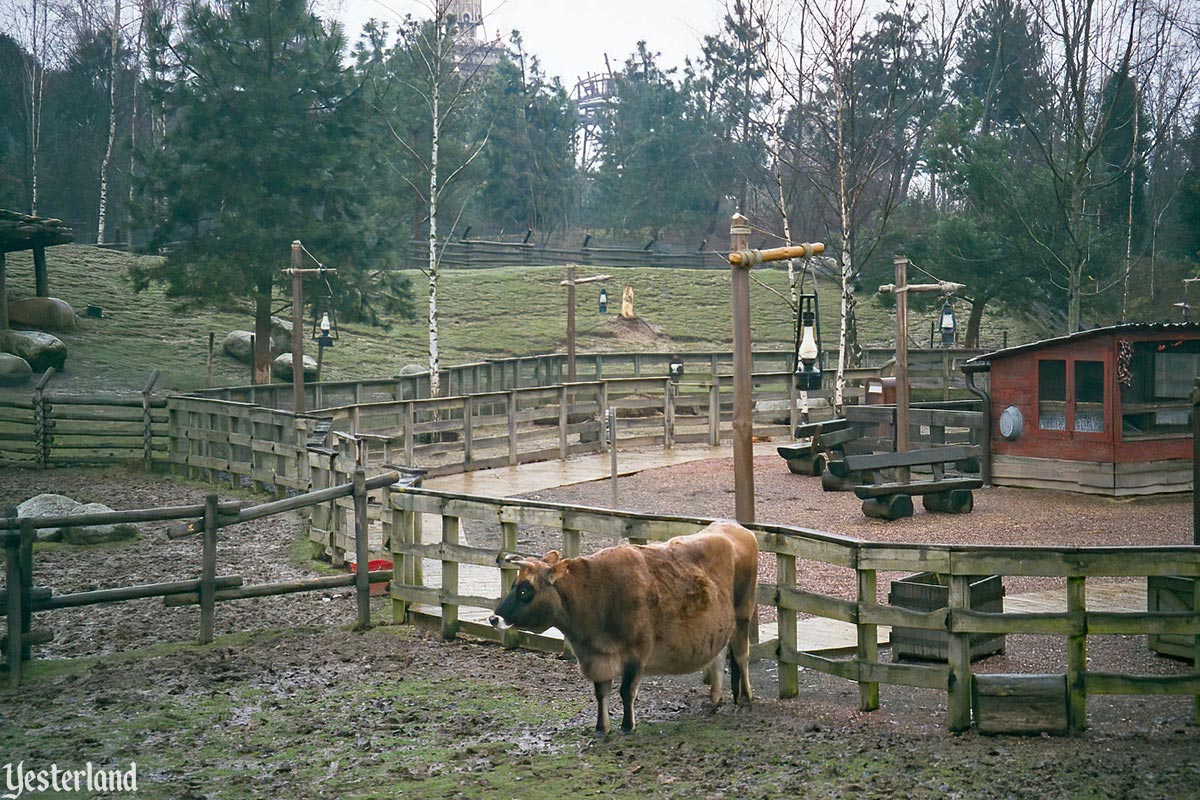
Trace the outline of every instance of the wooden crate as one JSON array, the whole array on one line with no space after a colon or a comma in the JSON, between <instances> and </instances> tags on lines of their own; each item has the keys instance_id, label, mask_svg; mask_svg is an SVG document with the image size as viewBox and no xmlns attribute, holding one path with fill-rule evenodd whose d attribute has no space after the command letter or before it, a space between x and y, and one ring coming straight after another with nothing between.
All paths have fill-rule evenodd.
<instances>
[{"instance_id":1,"label":"wooden crate","mask_svg":"<svg viewBox=\"0 0 1200 800\"><path fill-rule=\"evenodd\" d=\"M972 684L972 705L975 724L978 731L985 734L1034 734L1049 733L1064 734L1068 732L1067 682L1065 674L974 674Z\"/></svg>"},{"instance_id":2,"label":"wooden crate","mask_svg":"<svg viewBox=\"0 0 1200 800\"><path fill-rule=\"evenodd\" d=\"M917 611L931 612L948 606L949 600L948 576L930 572L922 572L891 582L888 604ZM944 631L895 626L891 633L891 647L894 660L910 659L939 661L946 661L948 657L948 634ZM975 611L1002 613L1004 589L1000 575L971 576L969 588L969 608ZM971 660L1004 651L1005 634L974 634L971 638Z\"/></svg>"},{"instance_id":3,"label":"wooden crate","mask_svg":"<svg viewBox=\"0 0 1200 800\"><path fill-rule=\"evenodd\" d=\"M1193 611L1194 588L1196 579L1192 577L1174 576L1149 576L1147 580L1147 609L1151 612L1188 612ZM1195 658L1195 637L1179 634L1151 635L1147 637L1150 649L1160 654L1191 661Z\"/></svg>"}]
</instances>

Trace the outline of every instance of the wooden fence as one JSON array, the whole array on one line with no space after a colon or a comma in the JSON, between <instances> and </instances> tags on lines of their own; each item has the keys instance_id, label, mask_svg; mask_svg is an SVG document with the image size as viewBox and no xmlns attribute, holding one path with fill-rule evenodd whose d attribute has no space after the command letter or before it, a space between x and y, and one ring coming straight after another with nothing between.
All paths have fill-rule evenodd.
<instances>
[{"instance_id":1,"label":"wooden fence","mask_svg":"<svg viewBox=\"0 0 1200 800\"><path fill-rule=\"evenodd\" d=\"M86 392L55 392L48 388L56 370L49 368L38 381L29 399L0 399L0 466L46 467L70 464L99 464L139 461L148 467L165 453L166 398L152 394L159 375L155 370L140 393Z\"/></svg>"},{"instance_id":2,"label":"wooden fence","mask_svg":"<svg viewBox=\"0 0 1200 800\"><path fill-rule=\"evenodd\" d=\"M52 640L52 631L32 629L32 612L162 596L166 606L200 605L199 643L212 642L215 602L355 586L357 598L357 625L363 629L370 624L369 583L390 580L391 571L368 572L368 494L396 483L400 476L393 472L368 478L360 467L348 483L256 506L233 503L220 504L212 493L203 505L43 517L0 517L0 530L5 552L6 584L0 602L8 621L8 634L3 643L11 686L20 685L23 661L29 660L31 646ZM201 534L202 562L200 578L55 595L47 588L34 586L33 542L37 528L115 524L186 519L191 524L184 529ZM217 576L217 532L222 528L281 513L312 508L350 498L355 509L358 548L355 573L295 581L244 586L241 576ZM380 497L379 505L386 505L386 497Z\"/></svg>"},{"instance_id":3,"label":"wooden fence","mask_svg":"<svg viewBox=\"0 0 1200 800\"><path fill-rule=\"evenodd\" d=\"M607 246L572 248L550 247L524 242L514 242L462 239L442 241L441 246L441 266L456 268L485 268L573 264L609 268L664 267L678 269L730 269L725 255L714 251L702 250L691 252L662 250L650 247L640 248ZM404 264L408 268L416 268L428 265L428 240L414 240L409 243Z\"/></svg>"},{"instance_id":4,"label":"wooden fence","mask_svg":"<svg viewBox=\"0 0 1200 800\"><path fill-rule=\"evenodd\" d=\"M1200 615L1194 611L1120 613L1087 609L1086 588L1089 580L1167 575L1200 576L1200 547L1102 548L951 546L867 542L806 529L753 524L762 552L776 558L777 583L759 585L758 603L775 608L778 633L753 647L754 656L777 659L781 697L797 695L799 668L815 670L857 683L861 710L878 709L880 683L946 691L948 728L957 731L975 725L990 726L995 709L973 700L973 689L1000 676L975 677L971 672L971 638L975 635L1034 634L1061 637L1067 669L1061 676L1003 675L1011 704L1021 704L1050 684L1059 697L1064 727L1075 731L1087 726L1087 697L1104 694L1175 694L1196 696L1196 718L1200 722ZM391 493L391 508L399 515L390 544L394 566L390 594L396 621L433 622L448 639L461 633L506 643L559 651L563 643L549 636L496 631L485 623L486 614L511 587L517 570L504 560L516 551L521 526L550 530L561 553L569 557L618 542L659 541L695 531L710 521L705 519L625 513L522 500L493 499L412 488ZM1089 636L1167 634L1195 637L1196 666L1190 674L1140 675L1089 670L1087 658ZM981 575L1049 577L1062 580L1067 611L1044 613L993 613L971 609L969 585ZM949 581L949 606L926 613L880 603L880 573L934 571ZM903 664L880 660L876 636L880 625L943 632L948 636L948 659L943 663ZM853 625L857 644L848 659L806 653L796 633L799 614ZM839 567L845 572L844 591L837 597L799 588L796 581L815 563ZM1193 607L1200 608L1200 583L1197 579Z\"/></svg>"}]
</instances>

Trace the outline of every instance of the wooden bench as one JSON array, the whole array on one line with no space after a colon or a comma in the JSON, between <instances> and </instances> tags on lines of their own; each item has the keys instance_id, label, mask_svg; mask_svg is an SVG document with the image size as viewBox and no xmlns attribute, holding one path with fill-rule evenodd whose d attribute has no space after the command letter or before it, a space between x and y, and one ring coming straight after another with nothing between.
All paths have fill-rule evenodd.
<instances>
[{"instance_id":1,"label":"wooden bench","mask_svg":"<svg viewBox=\"0 0 1200 800\"><path fill-rule=\"evenodd\" d=\"M980 478L945 476L945 464L979 457L982 449L976 445L957 445L894 453L848 456L844 459L845 468L851 472L870 473L881 470L904 470L899 479L885 482L868 481L854 487L855 495L863 500L863 513L870 517L891 520L911 516L913 512L912 496L921 496L926 510L931 512L954 513L969 513L973 508L973 490L983 487ZM912 481L908 480L907 469L920 466L930 466L933 479Z\"/></svg>"},{"instance_id":2,"label":"wooden bench","mask_svg":"<svg viewBox=\"0 0 1200 800\"><path fill-rule=\"evenodd\" d=\"M844 419L835 419L801 425L795 429L794 436L798 440L796 444L777 447L778 454L787 462L789 470L795 474L818 476L822 475L826 463L830 460L842 458L842 445L859 437L857 431Z\"/></svg>"}]
</instances>

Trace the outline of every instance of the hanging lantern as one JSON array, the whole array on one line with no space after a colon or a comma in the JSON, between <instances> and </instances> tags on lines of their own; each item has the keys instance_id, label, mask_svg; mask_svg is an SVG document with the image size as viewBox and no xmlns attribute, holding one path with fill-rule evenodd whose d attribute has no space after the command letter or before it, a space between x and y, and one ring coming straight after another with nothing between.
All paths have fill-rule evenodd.
<instances>
[{"instance_id":1,"label":"hanging lantern","mask_svg":"<svg viewBox=\"0 0 1200 800\"><path fill-rule=\"evenodd\" d=\"M670 359L668 366L669 372L669 377L672 382L678 383L684 372L684 363L678 355L673 355Z\"/></svg>"},{"instance_id":2,"label":"hanging lantern","mask_svg":"<svg viewBox=\"0 0 1200 800\"><path fill-rule=\"evenodd\" d=\"M796 390L804 391L818 390L822 387L823 369L823 358L821 350L817 296L813 294L804 294L799 297L800 303L797 316L797 327L795 343L795 370L794 377Z\"/></svg>"},{"instance_id":3,"label":"hanging lantern","mask_svg":"<svg viewBox=\"0 0 1200 800\"><path fill-rule=\"evenodd\" d=\"M955 341L956 325L956 321L952 302L950 298L947 298L944 303L939 314L939 329L941 334L943 347L952 347Z\"/></svg>"},{"instance_id":4,"label":"hanging lantern","mask_svg":"<svg viewBox=\"0 0 1200 800\"><path fill-rule=\"evenodd\" d=\"M603 314L607 314L608 296L606 289L602 287L599 293L599 313Z\"/></svg>"},{"instance_id":5,"label":"hanging lantern","mask_svg":"<svg viewBox=\"0 0 1200 800\"><path fill-rule=\"evenodd\" d=\"M331 303L331 297L320 298L314 305L313 312L312 338L320 348L331 347L339 337L335 311Z\"/></svg>"}]
</instances>

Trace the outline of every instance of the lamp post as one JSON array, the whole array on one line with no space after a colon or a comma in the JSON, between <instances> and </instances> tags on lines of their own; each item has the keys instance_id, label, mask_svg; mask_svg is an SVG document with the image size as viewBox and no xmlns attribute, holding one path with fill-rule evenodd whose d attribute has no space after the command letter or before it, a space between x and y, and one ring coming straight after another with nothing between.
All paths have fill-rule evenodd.
<instances>
[{"instance_id":1,"label":"lamp post","mask_svg":"<svg viewBox=\"0 0 1200 800\"><path fill-rule=\"evenodd\" d=\"M576 279L576 265L567 265L566 272L566 277L559 285L567 287L567 319L566 328L567 350L567 382L576 382L576 356L575 289L576 285L609 280L611 276L605 275L600 275ZM606 293L601 289L601 307L602 314L607 300Z\"/></svg>"},{"instance_id":2,"label":"lamp post","mask_svg":"<svg viewBox=\"0 0 1200 800\"><path fill-rule=\"evenodd\" d=\"M894 294L896 298L896 397L895 446L896 452L907 452L910 446L909 413L908 353L907 297L910 292L940 292L949 296L965 288L964 284L943 281L935 284L907 284L908 258L898 254L894 259L895 283L879 286L879 292Z\"/></svg>"},{"instance_id":3,"label":"lamp post","mask_svg":"<svg viewBox=\"0 0 1200 800\"><path fill-rule=\"evenodd\" d=\"M733 322L734 398L733 421L734 474L735 486L735 517L740 522L754 522L754 498L752 420L752 356L750 330L749 276L750 267L761 263L815 255L824 251L824 245L819 243L777 248L761 251L748 249L748 241L751 230L748 218L736 212L731 219L730 232L731 298Z\"/></svg>"},{"instance_id":4,"label":"lamp post","mask_svg":"<svg viewBox=\"0 0 1200 800\"><path fill-rule=\"evenodd\" d=\"M321 264L318 268L301 269L303 247L300 240L293 240L291 247L291 266L281 271L292 278L292 311L293 315L292 348L293 412L301 415L305 410L304 380L303 373L303 295L303 276L314 274L324 276L328 274L336 274L336 269L330 269Z\"/></svg>"}]
</instances>

